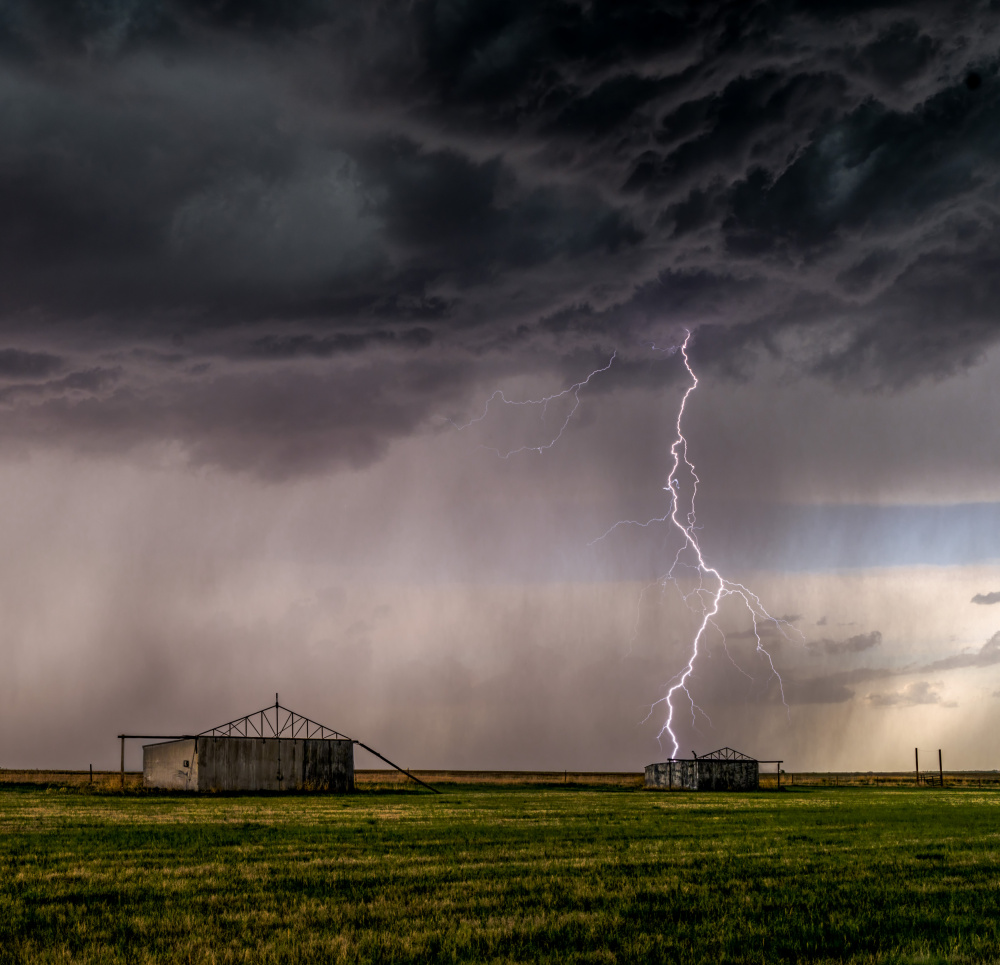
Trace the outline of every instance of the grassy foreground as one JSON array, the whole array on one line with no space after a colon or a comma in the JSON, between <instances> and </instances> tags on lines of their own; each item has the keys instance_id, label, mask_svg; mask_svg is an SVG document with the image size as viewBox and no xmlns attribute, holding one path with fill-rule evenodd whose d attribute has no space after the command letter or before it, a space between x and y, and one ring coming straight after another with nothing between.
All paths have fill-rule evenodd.
<instances>
[{"instance_id":1,"label":"grassy foreground","mask_svg":"<svg viewBox=\"0 0 1000 965\"><path fill-rule=\"evenodd\" d=\"M130 796L49 791L11 785L0 790L0 961L171 962L501 961L506 962L869 962L1000 961L1000 794L991 791L852 789L725 795L650 792L620 789L451 786L443 797L405 790L359 793L351 797L224 797Z\"/></svg>"}]
</instances>

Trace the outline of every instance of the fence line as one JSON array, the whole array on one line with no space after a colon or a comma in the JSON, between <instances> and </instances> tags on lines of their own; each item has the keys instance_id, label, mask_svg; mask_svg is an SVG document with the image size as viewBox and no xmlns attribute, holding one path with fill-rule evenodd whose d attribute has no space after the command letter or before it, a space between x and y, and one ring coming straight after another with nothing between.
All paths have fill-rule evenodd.
<instances>
[{"instance_id":1,"label":"fence line","mask_svg":"<svg viewBox=\"0 0 1000 965\"><path fill-rule=\"evenodd\" d=\"M415 776L430 783L477 785L532 785L543 786L564 785L599 787L638 788L644 785L644 774L637 772L450 770L410 769ZM788 772L781 773L781 788L791 790L795 788L915 787L914 772ZM0 769L0 785L25 785L82 787L91 784L91 773L87 770L27 769ZM1000 789L1000 771L950 771L944 773L944 787ZM403 785L414 783L401 772L378 769L356 769L355 782L360 787ZM92 775L93 787L102 789L110 785L120 787L120 771L94 771ZM921 775L919 786L925 788L941 787L938 771ZM760 775L760 788L773 790L777 785L777 774L763 770ZM141 787L142 772L126 772L126 785L131 788Z\"/></svg>"}]
</instances>

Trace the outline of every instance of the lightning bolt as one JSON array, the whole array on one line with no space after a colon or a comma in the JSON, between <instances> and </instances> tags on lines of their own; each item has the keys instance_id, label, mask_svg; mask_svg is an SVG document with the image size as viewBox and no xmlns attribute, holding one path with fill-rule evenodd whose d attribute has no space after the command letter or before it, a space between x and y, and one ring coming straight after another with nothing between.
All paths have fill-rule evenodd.
<instances>
[{"instance_id":1,"label":"lightning bolt","mask_svg":"<svg viewBox=\"0 0 1000 965\"><path fill-rule=\"evenodd\" d=\"M487 401L482 414L461 425L449 420L455 428L461 431L486 419L489 414L491 404L498 398L503 405L512 406L542 406L542 417L543 421L549 403L572 395L573 402L557 432L548 442L537 446L523 446L504 452L497 448L488 446L480 446L506 460L517 454L530 451L542 453L554 447L561 438L580 405L580 391L589 384L592 378L609 370L618 355L615 349L606 365L594 370L583 379L560 392L537 399L513 400L507 398L502 390L496 390Z\"/></svg>"},{"instance_id":2,"label":"lightning bolt","mask_svg":"<svg viewBox=\"0 0 1000 965\"><path fill-rule=\"evenodd\" d=\"M666 705L666 718L657 736L660 741L666 736L672 742L672 755L678 755L679 745L675 729L676 701L681 693L691 706L692 726L697 726L697 714L709 718L697 704L688 687L709 628L719 633L729 659L741 673L751 679L729 653L724 634L716 621L723 601L732 595L741 599L751 617L757 654L767 662L772 679L777 679L783 705L788 709L782 680L761 635L762 625L771 624L787 639L786 627L799 632L787 622L768 613L758 596L743 584L725 579L719 570L707 562L699 542L696 509L696 498L701 481L689 456L688 442L683 432L683 421L688 401L700 383L687 355L692 333L687 329L682 344L665 348L649 343L650 350L672 356L679 351L690 380L681 400L675 423L676 436L670 448L672 463L664 491L671 493L669 508L665 515L645 520L621 520L586 545L594 546L622 527L647 528L656 524L673 526L681 537L681 544L667 573L643 589L638 605L647 591L658 584L663 591L671 583L680 590L684 602L697 616L699 622L686 664L670 681L664 696L651 705L646 721L660 705ZM498 448L482 446L505 460L517 454L530 451L543 453L558 443L580 405L580 392L596 376L609 370L617 356L616 350L605 366L595 369L583 379L557 393L537 399L511 400L499 389L487 401L482 414L461 425L451 421L457 430L463 430L486 419L495 401L507 406L541 406L543 419L549 403L571 396L572 404L558 430L546 443L536 446L526 445L504 452ZM677 572L682 569L693 571L697 584L686 593L681 588ZM685 498L682 477L686 481L688 494ZM638 619L633 639L638 631Z\"/></svg>"},{"instance_id":3,"label":"lightning bolt","mask_svg":"<svg viewBox=\"0 0 1000 965\"><path fill-rule=\"evenodd\" d=\"M676 529L682 541L669 570L657 583L664 587L669 582L679 587L678 570L682 568L693 570L697 580L694 589L682 594L683 600L700 618L686 665L672 680L664 696L652 704L646 721L660 704L666 705L666 716L657 739L670 738L673 756L678 755L679 745L675 729L676 699L682 694L691 706L692 725L696 725L696 715L703 712L696 703L688 687L707 633L710 627L725 637L715 620L724 599L734 595L742 600L751 616L757 652L768 664L772 679L777 679L783 703L787 710L782 680L762 639L760 626L771 623L784 635L787 622L774 617L765 609L757 595L744 585L724 578L718 569L708 563L701 548L697 531L696 500L700 479L689 456L688 444L682 426L687 404L700 383L687 355L692 333L686 330L685 339L679 348L690 382L682 397L675 424L676 436L670 449L672 464L664 491L670 492L670 506L667 514L644 521L620 520L588 545L599 543L621 527L630 526L646 528L655 524L668 524ZM684 498L681 476L688 481L689 496Z\"/></svg>"}]
</instances>

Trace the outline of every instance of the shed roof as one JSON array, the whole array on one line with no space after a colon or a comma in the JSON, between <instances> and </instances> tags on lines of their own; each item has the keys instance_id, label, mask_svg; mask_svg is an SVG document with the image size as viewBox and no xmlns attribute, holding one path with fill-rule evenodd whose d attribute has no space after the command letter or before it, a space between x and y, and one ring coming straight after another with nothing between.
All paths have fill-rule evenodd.
<instances>
[{"instance_id":1,"label":"shed roof","mask_svg":"<svg viewBox=\"0 0 1000 965\"><path fill-rule=\"evenodd\" d=\"M333 728L318 723L279 704L276 693L275 703L261 710L200 732L197 736L227 737L284 738L296 738L338 740L351 740Z\"/></svg>"},{"instance_id":2,"label":"shed roof","mask_svg":"<svg viewBox=\"0 0 1000 965\"><path fill-rule=\"evenodd\" d=\"M737 761L759 762L756 759L751 757L727 746L702 755L698 755L698 759L724 760Z\"/></svg>"}]
</instances>

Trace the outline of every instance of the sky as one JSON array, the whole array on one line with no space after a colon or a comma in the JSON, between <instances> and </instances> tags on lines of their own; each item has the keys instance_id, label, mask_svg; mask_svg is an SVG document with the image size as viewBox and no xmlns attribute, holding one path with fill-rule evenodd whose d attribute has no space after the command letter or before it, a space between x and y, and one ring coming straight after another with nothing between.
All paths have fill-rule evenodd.
<instances>
[{"instance_id":1,"label":"sky","mask_svg":"<svg viewBox=\"0 0 1000 965\"><path fill-rule=\"evenodd\" d=\"M955 768L1000 768L1000 218L1000 6L991 3L699 2L532 0L3 0L0 28L0 767L116 767L119 733L192 733L280 701L414 768L632 770L670 755L663 697L687 665L700 617L690 566L664 580L684 541L669 523L611 526L665 517L678 410L691 381L678 348L686 338L696 386L681 424L699 479L696 538L712 568L753 590L777 623L762 622L759 650L748 610L728 597L706 631L672 719L681 757L727 745L794 770L908 770L915 747Z\"/></svg>"}]
</instances>

